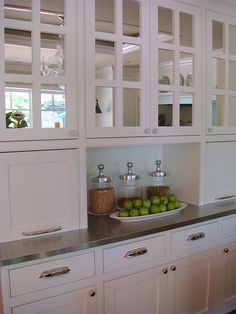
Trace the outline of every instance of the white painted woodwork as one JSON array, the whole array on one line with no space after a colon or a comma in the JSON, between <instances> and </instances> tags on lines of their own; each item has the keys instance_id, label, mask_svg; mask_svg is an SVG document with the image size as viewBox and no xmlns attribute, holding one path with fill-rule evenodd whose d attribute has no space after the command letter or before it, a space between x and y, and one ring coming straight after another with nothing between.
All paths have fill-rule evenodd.
<instances>
[{"instance_id":1,"label":"white painted woodwork","mask_svg":"<svg viewBox=\"0 0 236 314\"><path fill-rule=\"evenodd\" d=\"M236 236L236 217L234 214L232 217L228 217L224 219L223 218L222 227L222 237L224 238L233 237L231 236Z\"/></svg>"},{"instance_id":2,"label":"white painted woodwork","mask_svg":"<svg viewBox=\"0 0 236 314\"><path fill-rule=\"evenodd\" d=\"M22 232L30 232L48 228L62 227L62 231L78 228L79 224L78 191L78 181L77 150L53 150L51 151L43 151L2 153L0 157L2 197L3 212L4 217L0 223L0 236L1 242L13 239L23 238Z\"/></svg>"},{"instance_id":3,"label":"white painted woodwork","mask_svg":"<svg viewBox=\"0 0 236 314\"><path fill-rule=\"evenodd\" d=\"M15 307L12 310L12 314L34 314L38 313L45 314L66 314L64 313L73 314L96 314L96 293L94 297L90 296L90 291L96 291L94 286L73 291L60 295L43 300Z\"/></svg>"},{"instance_id":4,"label":"white painted woodwork","mask_svg":"<svg viewBox=\"0 0 236 314\"><path fill-rule=\"evenodd\" d=\"M36 291L53 287L67 283L91 277L95 275L94 262L94 253L90 252L92 253L88 253L47 262L38 263L31 266L26 266L14 268L9 271L10 289L11 297L13 297ZM43 272L52 270L61 267L69 267L69 272L64 274L58 275L53 277L41 278L40 276ZM22 287L22 282L24 284Z\"/></svg>"},{"instance_id":5,"label":"white painted woodwork","mask_svg":"<svg viewBox=\"0 0 236 314\"><path fill-rule=\"evenodd\" d=\"M214 286L216 259L216 250L214 250L184 259L173 262L169 265L167 295L167 309L166 313L171 314L178 314L189 313L193 314L208 313L212 313L214 302Z\"/></svg>"},{"instance_id":6,"label":"white painted woodwork","mask_svg":"<svg viewBox=\"0 0 236 314\"><path fill-rule=\"evenodd\" d=\"M218 143L206 143L206 152L205 175L205 203L207 203L222 200L220 199L234 198L236 195L236 170L235 166L236 154L236 142L222 142Z\"/></svg>"},{"instance_id":7,"label":"white painted woodwork","mask_svg":"<svg viewBox=\"0 0 236 314\"><path fill-rule=\"evenodd\" d=\"M161 314L165 313L166 285L167 287L167 275L162 272L163 267L156 268L123 277L106 282L104 286L105 300L105 314L132 314L136 313L143 314Z\"/></svg>"},{"instance_id":8,"label":"white painted woodwork","mask_svg":"<svg viewBox=\"0 0 236 314\"><path fill-rule=\"evenodd\" d=\"M149 239L135 242L110 248L104 250L104 272L115 271L113 270L121 269L127 267L131 267L137 264L144 263L151 260L157 260L165 256L165 240L164 236L161 236ZM133 256L127 256L127 254L137 250L145 250L144 254Z\"/></svg>"}]
</instances>

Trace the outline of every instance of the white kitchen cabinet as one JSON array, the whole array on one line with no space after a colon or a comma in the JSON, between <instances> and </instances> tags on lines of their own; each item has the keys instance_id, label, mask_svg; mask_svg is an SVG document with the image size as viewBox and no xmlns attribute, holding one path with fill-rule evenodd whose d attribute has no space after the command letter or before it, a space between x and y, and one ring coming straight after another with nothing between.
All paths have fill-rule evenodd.
<instances>
[{"instance_id":1,"label":"white kitchen cabinet","mask_svg":"<svg viewBox=\"0 0 236 314\"><path fill-rule=\"evenodd\" d=\"M2 242L26 237L49 232L55 230L64 231L78 228L79 224L78 191L78 179L77 150L62 150L2 153L1 152L0 157L2 204L2 214L0 224L0 241Z\"/></svg>"},{"instance_id":2,"label":"white kitchen cabinet","mask_svg":"<svg viewBox=\"0 0 236 314\"><path fill-rule=\"evenodd\" d=\"M75 0L51 1L49 6L46 2L35 0L28 1L25 7L17 1L9 5L8 1L0 0L1 11L0 58L0 94L1 98L0 119L0 141L56 139L77 138L76 77L76 11L77 5ZM20 129L16 120L8 124L5 117L6 113L20 111L25 115L28 126Z\"/></svg>"},{"instance_id":3,"label":"white kitchen cabinet","mask_svg":"<svg viewBox=\"0 0 236 314\"><path fill-rule=\"evenodd\" d=\"M105 314L133 314L137 313L142 314L164 314L165 312L166 289L167 283L167 276L164 275L163 270L165 273L165 266L156 268L126 276L106 282L104 286L105 292Z\"/></svg>"},{"instance_id":4,"label":"white kitchen cabinet","mask_svg":"<svg viewBox=\"0 0 236 314\"><path fill-rule=\"evenodd\" d=\"M200 55L201 11L198 7L181 4L175 1L158 1L154 0L146 1L109 1L91 0L86 2L86 69L87 73L86 82L86 138L106 137L178 135L200 135L200 100ZM185 76L186 84L180 84L180 74ZM106 10L102 10L101 4L106 5Z\"/></svg>"},{"instance_id":5,"label":"white kitchen cabinet","mask_svg":"<svg viewBox=\"0 0 236 314\"><path fill-rule=\"evenodd\" d=\"M236 142L220 142L216 143L207 143L206 146L205 174L205 197L204 201L207 203L227 199L234 198L236 195L236 171L235 167L236 153Z\"/></svg>"},{"instance_id":6,"label":"white kitchen cabinet","mask_svg":"<svg viewBox=\"0 0 236 314\"><path fill-rule=\"evenodd\" d=\"M226 15L219 13L208 11L206 24L207 30L207 80L207 134L236 134L236 112L235 108L236 90L236 77L235 73L236 65L236 45L235 41L236 27L236 18L232 16Z\"/></svg>"},{"instance_id":7,"label":"white kitchen cabinet","mask_svg":"<svg viewBox=\"0 0 236 314\"><path fill-rule=\"evenodd\" d=\"M90 287L86 288L80 289L74 291L48 298L47 299L34 302L12 308L12 314L63 314L67 313L68 314L96 314L96 296L95 287Z\"/></svg>"}]
</instances>

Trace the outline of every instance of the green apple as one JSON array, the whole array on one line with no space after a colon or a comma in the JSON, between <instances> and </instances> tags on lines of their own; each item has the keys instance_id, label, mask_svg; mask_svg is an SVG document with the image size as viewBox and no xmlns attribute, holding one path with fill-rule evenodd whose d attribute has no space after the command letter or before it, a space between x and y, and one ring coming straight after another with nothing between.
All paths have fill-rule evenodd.
<instances>
[{"instance_id":1,"label":"green apple","mask_svg":"<svg viewBox=\"0 0 236 314\"><path fill-rule=\"evenodd\" d=\"M174 204L175 204L175 209L177 209L181 207L181 205L180 201L177 200Z\"/></svg>"},{"instance_id":2,"label":"green apple","mask_svg":"<svg viewBox=\"0 0 236 314\"><path fill-rule=\"evenodd\" d=\"M129 212L130 216L132 217L139 216L139 209L135 208L132 208Z\"/></svg>"},{"instance_id":3,"label":"green apple","mask_svg":"<svg viewBox=\"0 0 236 314\"><path fill-rule=\"evenodd\" d=\"M161 204L159 205L160 211L160 212L164 212L167 211L167 206L165 204Z\"/></svg>"},{"instance_id":4,"label":"green apple","mask_svg":"<svg viewBox=\"0 0 236 314\"><path fill-rule=\"evenodd\" d=\"M142 201L143 205L143 207L150 208L151 206L151 201L148 199L143 199L143 203Z\"/></svg>"},{"instance_id":5,"label":"green apple","mask_svg":"<svg viewBox=\"0 0 236 314\"><path fill-rule=\"evenodd\" d=\"M161 203L165 205L167 205L168 201L168 198L165 196L163 196L159 199L161 199Z\"/></svg>"},{"instance_id":6,"label":"green apple","mask_svg":"<svg viewBox=\"0 0 236 314\"><path fill-rule=\"evenodd\" d=\"M133 207L137 208L138 209L142 207L142 199L136 199L134 200L133 201Z\"/></svg>"},{"instance_id":7,"label":"green apple","mask_svg":"<svg viewBox=\"0 0 236 314\"><path fill-rule=\"evenodd\" d=\"M141 216L145 215L149 215L149 208L145 207L141 207L139 210L140 215L143 215Z\"/></svg>"},{"instance_id":8,"label":"green apple","mask_svg":"<svg viewBox=\"0 0 236 314\"><path fill-rule=\"evenodd\" d=\"M129 213L130 215L129 210L122 209L124 210L120 210L118 213L118 216L121 217L129 217Z\"/></svg>"},{"instance_id":9,"label":"green apple","mask_svg":"<svg viewBox=\"0 0 236 314\"><path fill-rule=\"evenodd\" d=\"M153 196L150 198L151 204L158 205L161 203L161 200L159 196Z\"/></svg>"},{"instance_id":10,"label":"green apple","mask_svg":"<svg viewBox=\"0 0 236 314\"><path fill-rule=\"evenodd\" d=\"M168 201L170 202L174 202L173 203L177 201L177 197L173 194L170 194L168 197Z\"/></svg>"},{"instance_id":11,"label":"green apple","mask_svg":"<svg viewBox=\"0 0 236 314\"><path fill-rule=\"evenodd\" d=\"M123 206L124 209L129 210L133 207L133 203L132 200L127 199L127 200L124 201Z\"/></svg>"},{"instance_id":12,"label":"green apple","mask_svg":"<svg viewBox=\"0 0 236 314\"><path fill-rule=\"evenodd\" d=\"M173 202L169 202L167 205L167 209L168 211L176 209L175 208L175 203Z\"/></svg>"},{"instance_id":13,"label":"green apple","mask_svg":"<svg viewBox=\"0 0 236 314\"><path fill-rule=\"evenodd\" d=\"M150 214L155 214L160 213L160 209L157 205L153 204L152 206L151 204L150 210Z\"/></svg>"}]
</instances>

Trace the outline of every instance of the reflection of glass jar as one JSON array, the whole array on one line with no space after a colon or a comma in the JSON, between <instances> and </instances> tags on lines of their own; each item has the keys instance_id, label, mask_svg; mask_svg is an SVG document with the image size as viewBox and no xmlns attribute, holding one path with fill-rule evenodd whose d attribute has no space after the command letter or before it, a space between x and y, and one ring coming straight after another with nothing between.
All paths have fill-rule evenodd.
<instances>
[{"instance_id":1,"label":"reflection of glass jar","mask_svg":"<svg viewBox=\"0 0 236 314\"><path fill-rule=\"evenodd\" d=\"M114 188L112 184L112 178L103 174L104 165L100 164L98 166L99 171L99 175L97 177L93 177L91 180L91 185L88 192L89 206L89 212L93 214L102 215L104 215L108 214L113 211L115 204L115 192Z\"/></svg>"},{"instance_id":2,"label":"reflection of glass jar","mask_svg":"<svg viewBox=\"0 0 236 314\"><path fill-rule=\"evenodd\" d=\"M119 176L120 180L119 184L117 188L117 202L119 207L123 207L123 205L125 200L129 199L133 200L134 199L142 198L142 187L140 183L140 176L133 173L132 171L133 163L128 161L127 165L128 169L128 173Z\"/></svg>"},{"instance_id":3,"label":"reflection of glass jar","mask_svg":"<svg viewBox=\"0 0 236 314\"><path fill-rule=\"evenodd\" d=\"M161 161L159 160L156 161L157 168L153 173L152 171L149 175L148 182L146 189L146 197L149 198L155 195L160 196L167 196L169 193L169 185L168 187L165 183L167 174L166 173L166 172L161 169Z\"/></svg>"}]
</instances>

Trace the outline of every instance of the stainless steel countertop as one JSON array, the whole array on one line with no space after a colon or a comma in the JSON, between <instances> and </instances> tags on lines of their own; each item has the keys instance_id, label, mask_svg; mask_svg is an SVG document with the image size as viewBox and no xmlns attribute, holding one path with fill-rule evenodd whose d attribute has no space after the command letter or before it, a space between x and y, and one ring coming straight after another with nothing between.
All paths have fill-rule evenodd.
<instances>
[{"instance_id":1,"label":"stainless steel countertop","mask_svg":"<svg viewBox=\"0 0 236 314\"><path fill-rule=\"evenodd\" d=\"M1 266L53 256L65 253L74 252L103 245L156 233L218 218L236 213L236 200L228 200L202 206L189 205L180 212L174 215L141 222L124 223L106 216L101 217L89 215L88 222L88 228L79 230L64 232L27 239L8 242L0 244L0 266Z\"/></svg>"}]
</instances>

